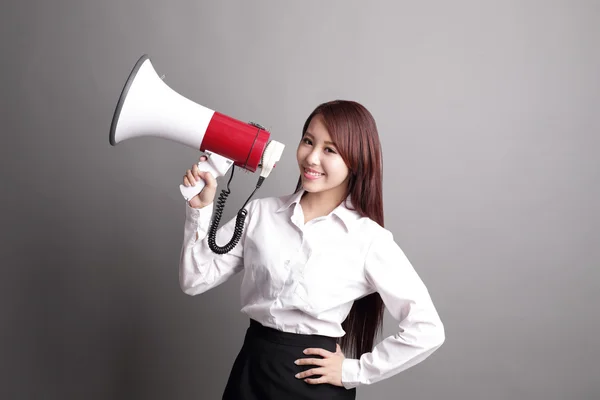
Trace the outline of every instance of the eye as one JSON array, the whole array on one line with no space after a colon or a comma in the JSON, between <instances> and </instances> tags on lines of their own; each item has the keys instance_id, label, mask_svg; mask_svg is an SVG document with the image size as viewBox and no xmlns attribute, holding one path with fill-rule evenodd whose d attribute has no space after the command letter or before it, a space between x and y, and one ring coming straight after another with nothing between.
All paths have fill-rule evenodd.
<instances>
[{"instance_id":1,"label":"eye","mask_svg":"<svg viewBox=\"0 0 600 400\"><path fill-rule=\"evenodd\" d=\"M324 150L327 150L325 151L333 154L336 154L336 151L333 149L329 147L328 147Z\"/></svg>"},{"instance_id":2,"label":"eye","mask_svg":"<svg viewBox=\"0 0 600 400\"><path fill-rule=\"evenodd\" d=\"M312 141L311 140L307 138L303 138L302 142L305 144L310 145L312 144Z\"/></svg>"}]
</instances>

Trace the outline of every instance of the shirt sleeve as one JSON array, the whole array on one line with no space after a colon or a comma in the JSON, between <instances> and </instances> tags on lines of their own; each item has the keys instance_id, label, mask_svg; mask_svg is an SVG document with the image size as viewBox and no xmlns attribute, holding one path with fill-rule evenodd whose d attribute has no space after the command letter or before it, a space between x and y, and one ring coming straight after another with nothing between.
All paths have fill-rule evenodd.
<instances>
[{"instance_id":1,"label":"shirt sleeve","mask_svg":"<svg viewBox=\"0 0 600 400\"><path fill-rule=\"evenodd\" d=\"M191 295L200 294L219 285L243 269L243 245L246 233L246 229L250 215L246 218L242 236L236 246L228 253L220 255L213 252L208 246L208 237L213 209L213 203L201 209L192 208L186 201L186 217L184 225L184 235L180 258L179 273L180 286L184 293ZM224 246L232 238L235 226L236 216L217 230L216 241L217 245ZM247 206L250 210L252 202Z\"/></svg>"},{"instance_id":2,"label":"shirt sleeve","mask_svg":"<svg viewBox=\"0 0 600 400\"><path fill-rule=\"evenodd\" d=\"M365 270L366 278L374 291L379 293L388 311L399 323L399 329L397 333L386 338L374 347L373 351L362 355L359 359L344 359L342 371L342 383L347 389L362 385L371 384L390 377L423 361L442 345L445 339L444 327L431 299L427 289L402 250L394 241L392 235L388 230L385 234L372 244L366 258Z\"/></svg>"}]
</instances>

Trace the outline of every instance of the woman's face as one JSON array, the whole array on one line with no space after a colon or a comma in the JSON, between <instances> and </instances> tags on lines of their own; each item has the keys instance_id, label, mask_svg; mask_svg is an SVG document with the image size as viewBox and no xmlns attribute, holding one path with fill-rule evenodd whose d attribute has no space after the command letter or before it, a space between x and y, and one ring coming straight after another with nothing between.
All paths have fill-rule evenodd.
<instances>
[{"instance_id":1,"label":"woman's face","mask_svg":"<svg viewBox=\"0 0 600 400\"><path fill-rule=\"evenodd\" d=\"M322 116L318 114L312 118L306 131L297 149L297 158L301 176L302 186L307 192L314 193L329 193L333 196L340 197L344 195L347 189L349 173L349 169L339 154L324 124Z\"/></svg>"}]
</instances>

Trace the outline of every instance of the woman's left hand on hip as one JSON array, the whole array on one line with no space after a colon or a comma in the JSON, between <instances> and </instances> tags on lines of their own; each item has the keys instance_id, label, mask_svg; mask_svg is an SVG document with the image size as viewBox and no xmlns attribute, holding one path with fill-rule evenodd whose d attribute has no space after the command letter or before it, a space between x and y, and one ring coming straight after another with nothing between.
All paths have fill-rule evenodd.
<instances>
[{"instance_id":1,"label":"woman's left hand on hip","mask_svg":"<svg viewBox=\"0 0 600 400\"><path fill-rule=\"evenodd\" d=\"M343 386L342 381L342 365L345 357L339 345L340 344L336 344L336 353L320 348L309 348L304 350L304 354L320 356L324 358L302 358L295 361L296 365L313 365L317 367L309 369L297 374L296 378L301 379L310 384L321 384L326 383L337 386ZM314 375L320 375L320 377L308 378Z\"/></svg>"}]
</instances>

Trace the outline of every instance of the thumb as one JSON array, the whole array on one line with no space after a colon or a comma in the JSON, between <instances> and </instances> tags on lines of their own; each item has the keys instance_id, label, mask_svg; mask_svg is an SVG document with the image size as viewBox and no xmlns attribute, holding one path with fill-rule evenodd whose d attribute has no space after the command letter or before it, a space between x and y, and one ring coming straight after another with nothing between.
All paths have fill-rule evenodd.
<instances>
[{"instance_id":1,"label":"thumb","mask_svg":"<svg viewBox=\"0 0 600 400\"><path fill-rule=\"evenodd\" d=\"M342 351L340 346L339 343L336 343L336 351L337 353L341 353Z\"/></svg>"}]
</instances>

